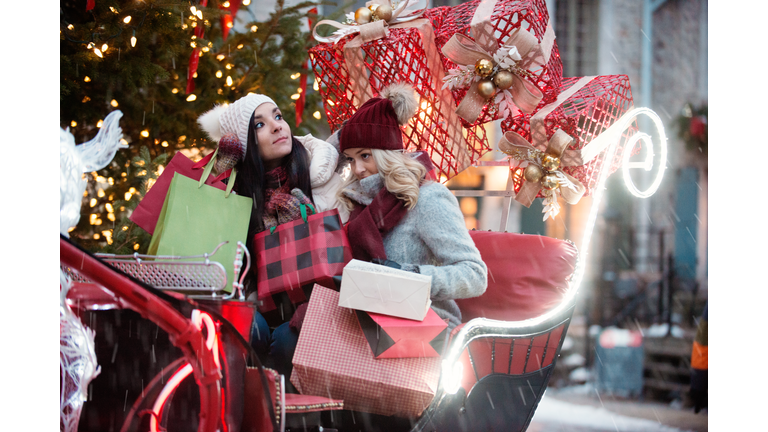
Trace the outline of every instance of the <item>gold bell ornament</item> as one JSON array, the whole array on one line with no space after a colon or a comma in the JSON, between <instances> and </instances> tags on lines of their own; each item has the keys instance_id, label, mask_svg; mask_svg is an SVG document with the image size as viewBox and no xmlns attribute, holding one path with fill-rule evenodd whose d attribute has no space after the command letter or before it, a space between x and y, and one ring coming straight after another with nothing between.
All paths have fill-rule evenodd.
<instances>
[{"instance_id":1,"label":"gold bell ornament","mask_svg":"<svg viewBox=\"0 0 768 432\"><path fill-rule=\"evenodd\" d=\"M478 59L475 65L475 71L479 76L484 78L490 76L493 71L493 62L489 60L480 58L482 59Z\"/></svg>"},{"instance_id":2,"label":"gold bell ornament","mask_svg":"<svg viewBox=\"0 0 768 432\"><path fill-rule=\"evenodd\" d=\"M485 78L487 79L482 79L478 82L477 89L478 93L486 99L490 99L495 94L496 88L492 80Z\"/></svg>"},{"instance_id":3,"label":"gold bell ornament","mask_svg":"<svg viewBox=\"0 0 768 432\"><path fill-rule=\"evenodd\" d=\"M545 153L542 157L542 167L548 171L555 171L560 165L560 161L558 157Z\"/></svg>"},{"instance_id":4,"label":"gold bell ornament","mask_svg":"<svg viewBox=\"0 0 768 432\"><path fill-rule=\"evenodd\" d=\"M366 24L370 22L372 18L372 13L370 9L366 7L361 7L355 11L354 17L356 22L361 25Z\"/></svg>"},{"instance_id":5,"label":"gold bell ornament","mask_svg":"<svg viewBox=\"0 0 768 432\"><path fill-rule=\"evenodd\" d=\"M493 80L495 85L501 90L505 90L511 87L513 83L513 74L506 70L500 70L494 75Z\"/></svg>"},{"instance_id":6,"label":"gold bell ornament","mask_svg":"<svg viewBox=\"0 0 768 432\"><path fill-rule=\"evenodd\" d=\"M373 17L387 22L392 18L393 14L393 10L391 6L382 4L381 5L377 4L374 4L369 7L373 15Z\"/></svg>"},{"instance_id":7,"label":"gold bell ornament","mask_svg":"<svg viewBox=\"0 0 768 432\"><path fill-rule=\"evenodd\" d=\"M541 178L541 187L547 190L552 190L558 187L558 183L557 176L553 173L548 173Z\"/></svg>"},{"instance_id":8,"label":"gold bell ornament","mask_svg":"<svg viewBox=\"0 0 768 432\"><path fill-rule=\"evenodd\" d=\"M534 183L538 182L542 177L544 173L539 166L532 164L528 164L525 168L523 173L525 180Z\"/></svg>"}]
</instances>

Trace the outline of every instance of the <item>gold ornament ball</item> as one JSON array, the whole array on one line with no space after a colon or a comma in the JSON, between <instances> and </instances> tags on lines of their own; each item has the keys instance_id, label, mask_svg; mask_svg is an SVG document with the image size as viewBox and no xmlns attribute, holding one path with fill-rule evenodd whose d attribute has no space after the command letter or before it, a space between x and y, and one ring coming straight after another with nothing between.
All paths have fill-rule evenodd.
<instances>
[{"instance_id":1,"label":"gold ornament ball","mask_svg":"<svg viewBox=\"0 0 768 432\"><path fill-rule=\"evenodd\" d=\"M388 21L392 18L393 12L393 8L389 5L371 5L371 7L378 6L372 9L373 15L377 18L384 21Z\"/></svg>"},{"instance_id":2,"label":"gold ornament ball","mask_svg":"<svg viewBox=\"0 0 768 432\"><path fill-rule=\"evenodd\" d=\"M548 190L552 190L556 188L558 185L557 176L554 174L545 174L541 179L541 185L544 189Z\"/></svg>"},{"instance_id":3,"label":"gold ornament ball","mask_svg":"<svg viewBox=\"0 0 768 432\"><path fill-rule=\"evenodd\" d=\"M506 70L499 70L495 75L493 79L494 82L499 89L505 90L511 87L513 83L513 74Z\"/></svg>"},{"instance_id":4,"label":"gold ornament ball","mask_svg":"<svg viewBox=\"0 0 768 432\"><path fill-rule=\"evenodd\" d=\"M560 167L560 161L558 157L545 153L542 157L542 167L548 171L553 171Z\"/></svg>"},{"instance_id":5,"label":"gold ornament ball","mask_svg":"<svg viewBox=\"0 0 768 432\"><path fill-rule=\"evenodd\" d=\"M477 90L480 95L489 100L495 94L496 88L492 80L488 79L483 79L478 82Z\"/></svg>"},{"instance_id":6,"label":"gold ornament ball","mask_svg":"<svg viewBox=\"0 0 768 432\"><path fill-rule=\"evenodd\" d=\"M539 181L542 177L543 173L542 169L538 166L533 164L530 164L525 167L524 172L524 176L525 180L531 182L535 183Z\"/></svg>"},{"instance_id":7,"label":"gold ornament ball","mask_svg":"<svg viewBox=\"0 0 768 432\"><path fill-rule=\"evenodd\" d=\"M354 16L357 23L361 25L366 24L370 22L372 17L372 11L366 7L362 7L357 10L356 11Z\"/></svg>"},{"instance_id":8,"label":"gold ornament ball","mask_svg":"<svg viewBox=\"0 0 768 432\"><path fill-rule=\"evenodd\" d=\"M489 60L485 59L478 59L475 65L475 70L478 75L484 78L489 76L493 70L493 62Z\"/></svg>"}]
</instances>

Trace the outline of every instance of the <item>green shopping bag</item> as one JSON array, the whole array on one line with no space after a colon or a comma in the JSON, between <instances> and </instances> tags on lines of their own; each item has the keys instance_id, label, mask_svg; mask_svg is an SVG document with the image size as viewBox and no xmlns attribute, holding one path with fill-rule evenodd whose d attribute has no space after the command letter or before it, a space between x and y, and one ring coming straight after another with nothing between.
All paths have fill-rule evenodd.
<instances>
[{"instance_id":1,"label":"green shopping bag","mask_svg":"<svg viewBox=\"0 0 768 432\"><path fill-rule=\"evenodd\" d=\"M171 255L175 256L200 255L211 252L224 241L229 241L217 251L211 260L222 264L227 273L226 291L231 293L233 280L239 275L234 275L234 263L238 241L245 243L253 202L252 198L241 196L231 193L231 188L234 183L234 170L229 180L227 191L221 190L176 173L171 181L148 251L149 255ZM214 155L202 178L207 177L215 157Z\"/></svg>"}]
</instances>

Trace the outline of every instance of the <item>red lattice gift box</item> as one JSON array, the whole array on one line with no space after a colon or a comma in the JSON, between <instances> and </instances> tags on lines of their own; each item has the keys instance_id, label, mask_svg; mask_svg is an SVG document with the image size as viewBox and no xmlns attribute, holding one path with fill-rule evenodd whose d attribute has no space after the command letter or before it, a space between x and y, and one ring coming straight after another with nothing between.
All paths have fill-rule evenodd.
<instances>
[{"instance_id":1,"label":"red lattice gift box","mask_svg":"<svg viewBox=\"0 0 768 432\"><path fill-rule=\"evenodd\" d=\"M514 131L539 150L544 151L548 142L559 128L574 140L564 150L570 156L564 157L560 169L580 182L586 189L585 195L590 195L598 182L605 154L609 144L619 138L617 150L608 167L609 174L617 170L621 163L624 148L630 136L637 131L636 120L625 130L618 130L620 118L634 107L629 79L626 75L608 75L604 76L564 78L555 101L540 108L533 114L510 117L501 123L502 132ZM514 190L518 193L524 181L522 167L513 168ZM536 197L545 197L543 188Z\"/></svg>"},{"instance_id":2,"label":"red lattice gift box","mask_svg":"<svg viewBox=\"0 0 768 432\"><path fill-rule=\"evenodd\" d=\"M497 48L503 48L505 44L513 44L519 33L529 32L539 45L539 58L533 62L534 50L523 56L522 61L524 72L516 75L526 81L525 85L537 93L532 107L526 110L524 105L516 103L524 112L530 112L537 106L546 105L555 99L562 80L562 64L553 29L549 23L549 16L545 0L474 0L451 7L445 6L427 10L424 16L431 21L435 31L435 41L446 72L462 67L447 56L444 50L457 35L469 38L492 55ZM496 95L488 100L476 97L474 111L469 117L462 115L465 126L480 124L518 114L514 112L504 114L497 101L501 92L497 87ZM467 95L469 88L452 88L452 93L458 105ZM474 70L474 61L465 65ZM524 96L515 94L515 99Z\"/></svg>"},{"instance_id":3,"label":"red lattice gift box","mask_svg":"<svg viewBox=\"0 0 768 432\"><path fill-rule=\"evenodd\" d=\"M338 130L366 100L377 95L387 85L397 82L408 82L414 87L420 99L419 111L404 129L404 142L408 151L423 150L428 152L443 181L451 178L468 167L491 149L484 127L464 128L455 111L456 104L450 91L442 88L443 71L438 51L434 44L434 32L428 19L420 19L389 26L388 36L363 43L361 36L353 34L344 37L336 43L328 42L319 44L308 51L323 100L328 121L332 131Z\"/></svg>"}]
</instances>

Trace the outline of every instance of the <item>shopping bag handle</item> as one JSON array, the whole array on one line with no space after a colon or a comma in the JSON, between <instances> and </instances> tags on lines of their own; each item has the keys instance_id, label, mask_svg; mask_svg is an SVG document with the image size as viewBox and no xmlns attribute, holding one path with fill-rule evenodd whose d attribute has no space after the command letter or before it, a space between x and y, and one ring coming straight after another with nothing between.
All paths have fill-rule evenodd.
<instances>
[{"instance_id":1,"label":"shopping bag handle","mask_svg":"<svg viewBox=\"0 0 768 432\"><path fill-rule=\"evenodd\" d=\"M196 163L194 167L197 168L205 164L203 173L199 181L198 188L202 187L205 182L212 171L215 164L217 153L218 155L218 147L217 149ZM225 193L225 197L229 196L233 188L235 182L237 171L234 167L230 171L229 169L214 179L219 180L226 178L224 174L230 173Z\"/></svg>"},{"instance_id":2,"label":"shopping bag handle","mask_svg":"<svg viewBox=\"0 0 768 432\"><path fill-rule=\"evenodd\" d=\"M301 215L304 222L304 223L308 223L308 215L316 214L316 210L312 204L305 204L301 203L300 206ZM270 234L273 234L277 227L278 226L272 226L274 227L270 227ZM307 208L310 212L308 213Z\"/></svg>"}]
</instances>

